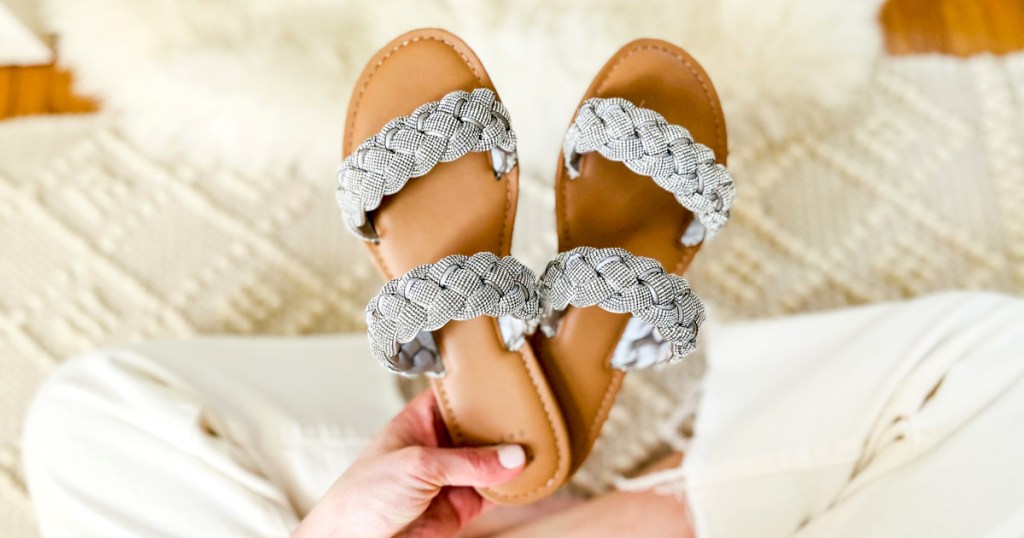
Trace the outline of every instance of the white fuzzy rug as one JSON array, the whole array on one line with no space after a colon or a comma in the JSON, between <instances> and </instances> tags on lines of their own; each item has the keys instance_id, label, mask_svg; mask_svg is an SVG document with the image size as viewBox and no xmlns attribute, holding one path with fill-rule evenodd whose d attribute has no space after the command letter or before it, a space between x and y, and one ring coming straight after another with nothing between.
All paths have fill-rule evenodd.
<instances>
[{"instance_id":1,"label":"white fuzzy rug","mask_svg":"<svg viewBox=\"0 0 1024 538\"><path fill-rule=\"evenodd\" d=\"M1024 289L1024 252L1024 224L1020 151L1010 142L1021 137L1022 60L887 60L874 71L881 43L875 17L879 1L764 0L652 1L607 0L583 5L566 0L397 2L228 0L49 0L49 19L60 37L62 59L78 74L84 91L105 100L105 114L78 118L41 118L0 123L0 332L0 457L0 535L22 536L31 528L13 447L26 401L42 377L64 357L93 347L127 340L217 332L294 334L360 329L362 303L378 282L359 245L342 230L333 198L333 175L349 87L370 53L398 33L419 26L444 26L462 35L482 56L513 115L524 173L515 251L537 269L554 250L551 181L562 132L591 76L617 47L636 36L665 37L691 50L708 69L723 97L730 129L731 165L741 192L734 223L695 265L690 278L723 317L775 314L913 295L944 286ZM596 491L657 448L662 438L653 425L674 411L679 400L673 381L689 374L678 368L673 375L633 376L611 420L601 449L575 481L578 487Z\"/></svg>"}]
</instances>

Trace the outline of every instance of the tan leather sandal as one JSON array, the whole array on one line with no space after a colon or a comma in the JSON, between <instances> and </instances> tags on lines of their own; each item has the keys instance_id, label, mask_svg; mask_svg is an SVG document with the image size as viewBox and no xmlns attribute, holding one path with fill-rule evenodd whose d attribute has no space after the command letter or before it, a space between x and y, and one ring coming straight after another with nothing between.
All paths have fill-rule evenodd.
<instances>
[{"instance_id":1,"label":"tan leather sandal","mask_svg":"<svg viewBox=\"0 0 1024 538\"><path fill-rule=\"evenodd\" d=\"M684 50L660 40L644 39L627 44L609 60L591 84L568 131L556 177L556 205L560 253L541 278L541 300L547 312L533 343L561 406L570 437L573 471L583 464L601 430L627 370L681 358L694 349L696 333L704 316L703 307L681 276L704 240L724 224L735 195L730 177L715 155L724 163L727 153L725 122L715 90L702 68Z\"/></svg>"},{"instance_id":2,"label":"tan leather sandal","mask_svg":"<svg viewBox=\"0 0 1024 538\"><path fill-rule=\"evenodd\" d=\"M558 406L526 337L539 312L535 275L509 256L518 191L515 140L508 116L480 60L461 39L440 29L411 31L388 44L371 59L355 86L348 110L338 194L348 228L363 239L378 270L390 281L366 309L373 351L386 367L401 374L428 374L453 445L470 446L515 443L525 446L529 460L523 473L507 484L479 491L485 498L500 504L526 504L553 492L567 479L569 464L568 438Z\"/></svg>"}]
</instances>

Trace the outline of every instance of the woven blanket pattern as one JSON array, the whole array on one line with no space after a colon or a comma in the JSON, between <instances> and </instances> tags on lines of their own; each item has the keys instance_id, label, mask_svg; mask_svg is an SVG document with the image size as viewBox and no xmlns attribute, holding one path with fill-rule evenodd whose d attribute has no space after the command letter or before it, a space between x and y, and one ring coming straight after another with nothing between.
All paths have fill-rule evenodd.
<instances>
[{"instance_id":1,"label":"woven blanket pattern","mask_svg":"<svg viewBox=\"0 0 1024 538\"><path fill-rule=\"evenodd\" d=\"M611 312L632 314L655 328L663 339L671 344L671 353L665 359L681 359L695 350L698 330L705 317L704 306L682 277L665 272L658 261L651 258L636 256L622 248L607 248L579 247L559 255L550 263L541 278L540 286L541 298L544 309L563 310L569 305L580 307L598 306Z\"/></svg>"},{"instance_id":2,"label":"woven blanket pattern","mask_svg":"<svg viewBox=\"0 0 1024 538\"><path fill-rule=\"evenodd\" d=\"M499 150L509 153L515 153L516 142L508 112L491 90L480 88L471 92L457 91L446 94L440 101L423 104L408 116L397 118L387 123L378 134L364 141L341 165L337 174L338 186L337 196L349 228L356 231L365 223L366 213L377 208L384 196L397 193L410 179L423 176L440 162L450 162L472 152Z\"/></svg>"},{"instance_id":3,"label":"woven blanket pattern","mask_svg":"<svg viewBox=\"0 0 1024 538\"><path fill-rule=\"evenodd\" d=\"M199 333L298 334L364 330L364 306L381 283L357 240L342 232L330 185L298 180L290 174L241 175L224 170L199 170L187 163L165 163L133 146L103 115L68 118L40 118L0 123L0 358L0 527L13 536L30 536L33 531L15 449L24 408L43 377L64 358L100 346L141 339L182 337ZM730 170L742 190L725 231L703 248L685 277L718 319L770 316L905 298L950 288L989 289L1024 295L1024 86L1024 54L1001 57L884 59L854 110L823 119L783 142L731 144ZM571 482L582 493L602 492L620 475L667 449L657 424L689 410L693 386L685 381L699 375L699 351L680 363L629 374L592 456ZM556 253L550 163L541 163L545 172L523 176L515 255L539 270Z\"/></svg>"},{"instance_id":4,"label":"woven blanket pattern","mask_svg":"<svg viewBox=\"0 0 1024 538\"><path fill-rule=\"evenodd\" d=\"M466 320L486 315L492 317L509 316L524 320L534 320L540 313L535 273L510 256L500 258L491 252L482 252L471 256L459 255L447 256L434 263L416 267L404 275L388 282L366 307L366 319L372 352L383 366L394 372L411 374L443 371L441 363L435 360L430 364L415 364L403 362L398 352L399 344L410 342L421 332L437 330L452 320Z\"/></svg>"},{"instance_id":5,"label":"woven blanket pattern","mask_svg":"<svg viewBox=\"0 0 1024 538\"><path fill-rule=\"evenodd\" d=\"M708 237L714 236L727 221L736 193L731 177L724 166L715 162L714 152L706 146L695 142L688 130L682 126L670 124L656 111L639 107L622 98L591 98L583 103L568 130L563 147L563 156L570 179L579 177L578 163L579 155L595 151L605 158L624 163L630 170L653 179L659 186L672 193L680 203L695 214L705 229Z\"/></svg>"}]
</instances>

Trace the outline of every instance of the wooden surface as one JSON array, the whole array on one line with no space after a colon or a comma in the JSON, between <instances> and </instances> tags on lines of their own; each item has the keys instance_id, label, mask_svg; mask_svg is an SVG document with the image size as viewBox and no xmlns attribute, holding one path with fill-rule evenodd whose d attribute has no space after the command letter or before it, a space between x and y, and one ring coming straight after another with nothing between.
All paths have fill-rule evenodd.
<instances>
[{"instance_id":1,"label":"wooden surface","mask_svg":"<svg viewBox=\"0 0 1024 538\"><path fill-rule=\"evenodd\" d=\"M1000 54L1024 49L1024 0L890 0L884 7L880 17L885 33L886 49L893 54L908 54L936 52L963 56L988 52ZM0 67L0 119L23 115L87 112L96 110L94 102L76 96L71 90L72 84L70 75L52 66L33 67Z\"/></svg>"},{"instance_id":2,"label":"wooden surface","mask_svg":"<svg viewBox=\"0 0 1024 538\"><path fill-rule=\"evenodd\" d=\"M0 119L25 115L87 112L95 110L96 106L90 101L77 96L72 91L71 75L50 65L25 67L0 67Z\"/></svg>"},{"instance_id":3,"label":"wooden surface","mask_svg":"<svg viewBox=\"0 0 1024 538\"><path fill-rule=\"evenodd\" d=\"M1024 48L1024 0L890 0L883 8L880 18L885 32L886 49L893 54L910 54L932 52L964 56L982 53L1004 54Z\"/></svg>"}]
</instances>

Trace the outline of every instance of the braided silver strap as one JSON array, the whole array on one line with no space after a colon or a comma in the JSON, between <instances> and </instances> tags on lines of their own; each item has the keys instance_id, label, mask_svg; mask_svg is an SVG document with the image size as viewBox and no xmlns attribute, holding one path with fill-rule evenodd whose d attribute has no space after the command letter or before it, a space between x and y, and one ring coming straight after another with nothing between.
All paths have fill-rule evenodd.
<instances>
[{"instance_id":1,"label":"braided silver strap","mask_svg":"<svg viewBox=\"0 0 1024 538\"><path fill-rule=\"evenodd\" d=\"M516 159L516 137L511 128L508 112L490 89L476 89L471 92L455 91L444 96L441 100L421 105L412 114L389 121L379 133L363 142L342 163L337 173L337 199L343 211L346 224L352 232L366 240L378 238L366 214L380 206L383 197L398 192L410 179L425 176L437 163L453 161L471 152L490 151L497 177L513 169Z\"/></svg>"},{"instance_id":2,"label":"braided silver strap","mask_svg":"<svg viewBox=\"0 0 1024 538\"><path fill-rule=\"evenodd\" d=\"M698 330L705 317L703 304L690 289L686 280L679 276L665 272L659 262L651 258L636 256L621 248L607 248L579 247L558 255L548 266L540 280L540 295L546 318L572 305L579 307L597 306L614 313L630 313L654 330L640 331L645 337L649 335L668 345L667 353L652 355L637 353L616 353L612 366L621 369L640 367L681 358L693 351Z\"/></svg>"},{"instance_id":3,"label":"braided silver strap","mask_svg":"<svg viewBox=\"0 0 1024 538\"><path fill-rule=\"evenodd\" d=\"M534 322L540 313L535 273L510 256L500 258L493 253L483 252L472 256L458 255L447 256L435 263L416 267L401 277L388 282L368 304L365 312L372 353L388 369L402 374L443 373L443 366L437 355L436 346L427 335L452 320L467 320L483 315L498 317L506 316Z\"/></svg>"},{"instance_id":4,"label":"braided silver strap","mask_svg":"<svg viewBox=\"0 0 1024 538\"><path fill-rule=\"evenodd\" d=\"M606 159L622 162L635 173L651 177L658 185L675 195L680 204L694 213L696 230L687 230L682 242L691 245L713 236L726 222L736 194L730 175L723 165L716 163L713 150L694 141L687 129L667 122L663 116L653 110L641 108L622 98L590 98L582 104L564 140L563 153L569 177L574 179L579 176L578 162L581 154L596 151Z\"/></svg>"}]
</instances>

